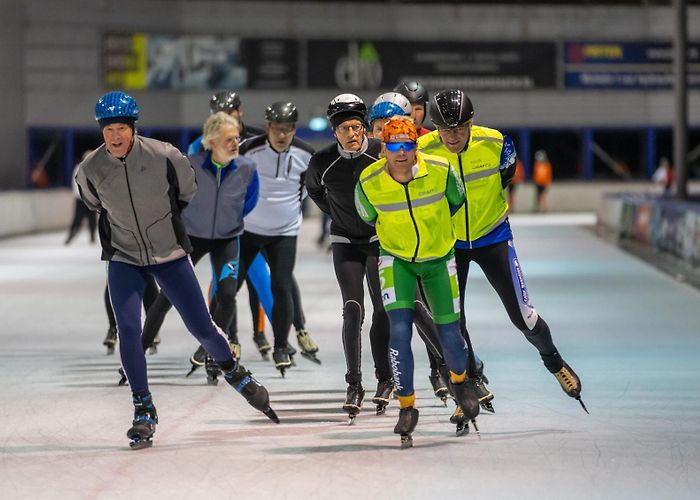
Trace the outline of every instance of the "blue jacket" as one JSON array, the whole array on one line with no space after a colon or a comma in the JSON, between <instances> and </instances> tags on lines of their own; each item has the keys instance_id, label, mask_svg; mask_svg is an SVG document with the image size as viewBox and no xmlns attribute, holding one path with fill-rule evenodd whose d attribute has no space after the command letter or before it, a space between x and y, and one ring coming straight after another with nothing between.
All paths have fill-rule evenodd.
<instances>
[{"instance_id":1,"label":"blue jacket","mask_svg":"<svg viewBox=\"0 0 700 500\"><path fill-rule=\"evenodd\" d=\"M197 193L182 214L188 236L207 239L223 239L235 237L243 232L243 217L253 209L257 203L259 190L258 176L254 162L247 158L240 156L224 167L218 168L211 163L211 152L205 151L189 157L190 162L195 172L197 184Z\"/></svg>"}]
</instances>

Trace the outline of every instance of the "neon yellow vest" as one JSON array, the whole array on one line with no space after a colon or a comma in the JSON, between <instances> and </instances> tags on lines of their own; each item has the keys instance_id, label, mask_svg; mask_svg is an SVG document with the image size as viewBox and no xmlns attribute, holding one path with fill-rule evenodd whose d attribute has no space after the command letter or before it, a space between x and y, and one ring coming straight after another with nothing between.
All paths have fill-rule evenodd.
<instances>
[{"instance_id":1,"label":"neon yellow vest","mask_svg":"<svg viewBox=\"0 0 700 500\"><path fill-rule=\"evenodd\" d=\"M359 181L364 194L377 212L376 230L380 244L383 250L401 259L413 262L422 262L443 257L449 253L456 241L450 219L451 215L448 201L445 195L448 177L450 173L449 163L439 157L419 153L417 157L418 161L418 170L414 178L405 185L394 180L388 172L387 162L385 158L378 160L363 170Z\"/></svg>"},{"instance_id":2,"label":"neon yellow vest","mask_svg":"<svg viewBox=\"0 0 700 500\"><path fill-rule=\"evenodd\" d=\"M436 130L419 138L418 145L420 152L441 156L451 163L464 183L467 203L453 216L453 223L457 239L463 241L473 241L489 233L505 220L509 210L504 191L501 184L501 177L498 169L503 145L503 135L497 130L474 125L466 149L460 154L451 153L442 142Z\"/></svg>"}]
</instances>

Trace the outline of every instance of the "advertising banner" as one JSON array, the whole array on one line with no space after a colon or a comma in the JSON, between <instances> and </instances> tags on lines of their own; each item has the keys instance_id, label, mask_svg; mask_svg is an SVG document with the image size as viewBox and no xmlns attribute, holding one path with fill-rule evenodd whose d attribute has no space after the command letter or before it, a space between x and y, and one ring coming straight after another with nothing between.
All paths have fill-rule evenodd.
<instances>
[{"instance_id":1,"label":"advertising banner","mask_svg":"<svg viewBox=\"0 0 700 500\"><path fill-rule=\"evenodd\" d=\"M309 88L329 88L345 90L369 90L394 87L401 80L416 80L433 89L454 87L472 90L482 89L497 90L520 90L540 88L552 88L556 86L555 56L556 52L554 43L413 42L405 41L390 41L308 40L307 80Z\"/></svg>"},{"instance_id":2,"label":"advertising banner","mask_svg":"<svg viewBox=\"0 0 700 500\"><path fill-rule=\"evenodd\" d=\"M631 42L565 42L564 47L564 83L566 88L591 89L671 89L673 85L673 49L671 43ZM700 43L689 43L687 47L688 67L688 85L692 88L700 88Z\"/></svg>"}]
</instances>

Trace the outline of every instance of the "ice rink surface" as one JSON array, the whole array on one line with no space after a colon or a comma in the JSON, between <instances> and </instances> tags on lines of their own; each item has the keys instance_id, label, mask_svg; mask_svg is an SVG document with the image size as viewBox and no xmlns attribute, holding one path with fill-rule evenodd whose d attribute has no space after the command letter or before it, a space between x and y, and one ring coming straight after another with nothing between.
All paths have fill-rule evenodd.
<instances>
[{"instance_id":1,"label":"ice rink surface","mask_svg":"<svg viewBox=\"0 0 700 500\"><path fill-rule=\"evenodd\" d=\"M445 409L429 390L427 357L417 335L414 339L419 420L412 449L400 450L398 436L392 433L399 407L393 400L385 416L375 416L373 404L367 402L353 427L340 409L345 390L345 366L340 335L342 305L329 254L316 248L317 220L304 223L295 273L301 286L308 329L319 345L322 367L300 358L284 378L254 350L246 298L239 300L239 328L243 349L242 361L267 387L282 424L275 425L249 407L227 384L207 386L202 370L186 380L187 360L196 345L173 310L165 321L159 353L148 358L151 387L160 420L152 449L130 451L125 433L133 417L129 388L117 386L119 356L107 356L101 343L108 326L102 300L106 274L97 246L89 245L85 231L69 246L63 246L64 232L0 240L0 498L90 498L385 499L441 498L500 499L700 499L700 293L603 241L583 225L590 216L512 216L516 244L534 306L547 321L562 355L581 377L589 415L563 393L534 350L510 324L498 299L476 266L472 268L467 299L468 320L476 350L485 361L496 412L479 416L480 433L457 437L449 420L453 405ZM363 348L364 384L370 398L375 386L366 325ZM202 284L207 285L208 263L197 267Z\"/></svg>"}]
</instances>

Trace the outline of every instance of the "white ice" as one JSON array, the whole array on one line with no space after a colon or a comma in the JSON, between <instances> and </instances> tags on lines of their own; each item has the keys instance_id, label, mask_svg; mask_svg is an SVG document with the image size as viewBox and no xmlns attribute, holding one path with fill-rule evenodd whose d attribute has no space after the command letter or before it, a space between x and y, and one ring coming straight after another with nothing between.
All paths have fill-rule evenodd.
<instances>
[{"instance_id":1,"label":"white ice","mask_svg":"<svg viewBox=\"0 0 700 500\"><path fill-rule=\"evenodd\" d=\"M512 217L519 254L534 305L549 324L561 353L583 380L583 397L591 415L563 393L534 350L509 322L495 293L474 265L469 285L467 304L470 329L477 351L485 361L496 412L478 417L481 434L456 437L449 419L453 406L446 408L429 391L427 358L418 336L414 335L415 377L420 415L412 449L400 450L398 436L392 433L398 411L394 400L385 416L377 416L368 402L352 427L340 409L345 389L345 365L341 343L341 301L329 254L315 248L316 220L304 222L296 271L302 291L308 329L320 347L321 367L300 358L284 379L254 349L245 292L240 298L239 327L243 348L243 363L267 386L282 423L277 426L250 408L228 385L207 386L201 371L186 380L188 357L197 346L173 310L166 320L159 353L148 358L152 393L161 419L151 450L130 451L125 433L132 417L129 387L117 387L119 355L107 356L101 344L107 325L102 299L106 272L97 247L89 244L84 232L69 246L63 246L64 232L0 240L0 498L184 498L403 499L424 498L613 499L700 498L700 293L596 237L588 227L578 225L591 217ZM375 384L365 323L363 358L364 383L370 397ZM197 268L203 286L207 282L208 262Z\"/></svg>"}]
</instances>

